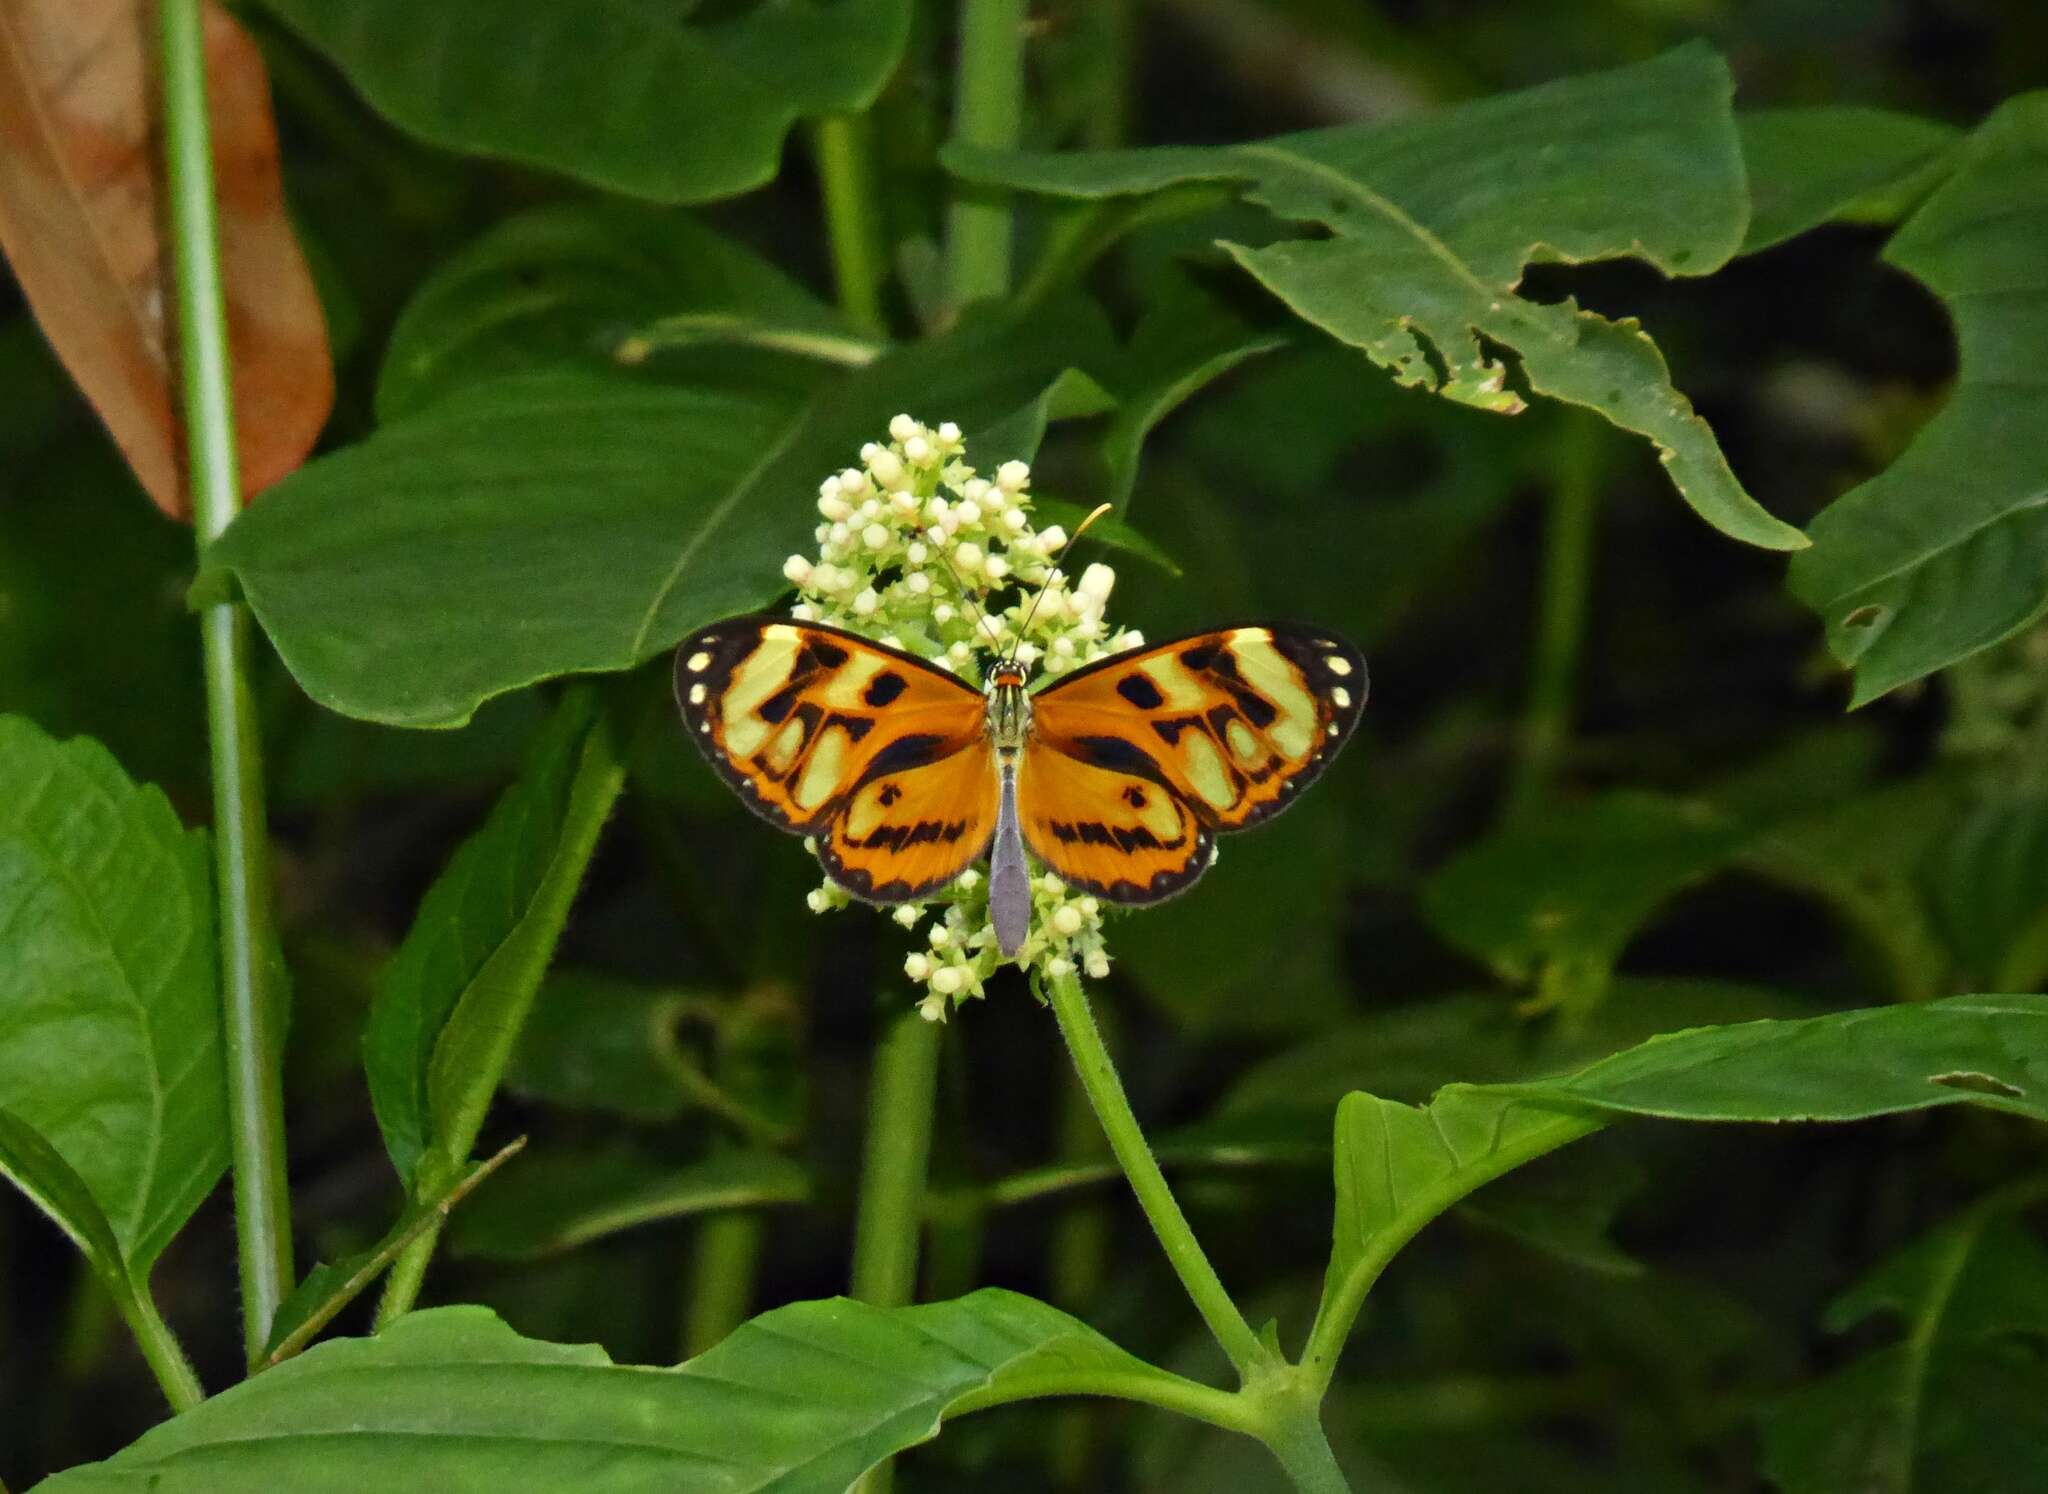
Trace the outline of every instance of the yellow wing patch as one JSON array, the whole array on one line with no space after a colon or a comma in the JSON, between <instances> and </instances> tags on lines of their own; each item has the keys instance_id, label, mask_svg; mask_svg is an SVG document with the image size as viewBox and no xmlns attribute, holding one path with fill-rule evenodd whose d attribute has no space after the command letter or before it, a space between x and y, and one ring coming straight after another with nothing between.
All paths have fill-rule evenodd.
<instances>
[{"instance_id":1,"label":"yellow wing patch","mask_svg":"<svg viewBox=\"0 0 2048 1494\"><path fill-rule=\"evenodd\" d=\"M1032 803L1030 782L1020 779L1020 813L1031 850L1064 877L1117 902L1152 902L1186 888L1209 864L1209 833L1244 829L1276 814L1325 768L1360 719L1367 692L1365 660L1348 643L1316 630L1278 624L1212 630L1105 660L1052 683L1033 697L1033 778L1060 794L1058 810ZM1168 793L1204 834L1177 840L1137 817L1138 807L1124 797L1138 781ZM1053 753L1101 771L1101 779L1055 772L1040 764ZM1084 843L1062 837L1054 827L1061 824L1094 826Z\"/></svg>"},{"instance_id":2,"label":"yellow wing patch","mask_svg":"<svg viewBox=\"0 0 2048 1494\"><path fill-rule=\"evenodd\" d=\"M995 772L984 734L984 702L981 693L924 661L844 631L772 617L741 617L718 623L685 641L675 655L674 690L690 735L712 765L755 811L788 832L817 836L828 873L854 894L886 902L916 897L974 861L986 844L995 813Z\"/></svg>"}]
</instances>

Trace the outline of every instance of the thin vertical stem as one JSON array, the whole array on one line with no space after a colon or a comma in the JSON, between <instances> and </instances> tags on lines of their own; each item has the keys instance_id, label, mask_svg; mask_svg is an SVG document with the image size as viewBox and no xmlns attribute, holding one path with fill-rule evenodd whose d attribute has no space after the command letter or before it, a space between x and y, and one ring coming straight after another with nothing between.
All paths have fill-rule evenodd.
<instances>
[{"instance_id":1,"label":"thin vertical stem","mask_svg":"<svg viewBox=\"0 0 2048 1494\"><path fill-rule=\"evenodd\" d=\"M697 1231L685 1308L683 1352L686 1357L700 1354L723 1339L748 1317L754 1295L765 1221L757 1210L732 1210L706 1217Z\"/></svg>"},{"instance_id":2,"label":"thin vertical stem","mask_svg":"<svg viewBox=\"0 0 2048 1494\"><path fill-rule=\"evenodd\" d=\"M1223 1286L1176 1201L1139 1126L1092 1015L1079 979L1071 974L1048 982L1051 1004L1079 1076L1115 1156L1187 1292L1243 1380L1249 1381L1275 1363Z\"/></svg>"},{"instance_id":3,"label":"thin vertical stem","mask_svg":"<svg viewBox=\"0 0 2048 1494\"><path fill-rule=\"evenodd\" d=\"M280 1009L260 738L250 684L248 618L240 605L224 602L203 609L201 628L210 743L225 1047L244 1337L250 1363L261 1357L277 1307L292 1285L291 1244L278 1026ZM240 502L229 352L218 247L200 0L159 0L170 215L191 506L200 557L231 522Z\"/></svg>"},{"instance_id":4,"label":"thin vertical stem","mask_svg":"<svg viewBox=\"0 0 2048 1494\"><path fill-rule=\"evenodd\" d=\"M887 325L880 294L886 268L873 174L872 128L866 114L830 115L818 121L813 132L814 153L820 182L839 303L849 320L861 331L877 337L887 336Z\"/></svg>"},{"instance_id":5,"label":"thin vertical stem","mask_svg":"<svg viewBox=\"0 0 2048 1494\"><path fill-rule=\"evenodd\" d=\"M1110 1245L1110 1218L1106 1199L1094 1189L1064 1210L1052 1233L1049 1270L1053 1304L1084 1319L1106 1279ZM1062 1488L1088 1488L1101 1422L1100 1407L1085 1399L1078 1399L1058 1412L1058 1430L1049 1449L1053 1479ZM1059 1154L1068 1161L1089 1162L1102 1158L1105 1137L1078 1077L1064 1086L1059 1108ZM1104 1022L1114 1040L1115 1025Z\"/></svg>"},{"instance_id":6,"label":"thin vertical stem","mask_svg":"<svg viewBox=\"0 0 2048 1494\"><path fill-rule=\"evenodd\" d=\"M1520 754L1507 802L1507 817L1513 819L1536 807L1550 792L1567 751L1578 690L1579 668L1589 615L1595 536L1603 470L1604 427L1592 414L1570 412L1562 428L1545 523L1542 570L1528 698L1521 727Z\"/></svg>"},{"instance_id":7,"label":"thin vertical stem","mask_svg":"<svg viewBox=\"0 0 2048 1494\"><path fill-rule=\"evenodd\" d=\"M145 1359L158 1380L174 1413L183 1413L198 1405L206 1397L203 1388L178 1342L158 1314L145 1288L125 1296L121 1307Z\"/></svg>"},{"instance_id":8,"label":"thin vertical stem","mask_svg":"<svg viewBox=\"0 0 2048 1494\"><path fill-rule=\"evenodd\" d=\"M1336 1460L1321 1425L1315 1401L1305 1400L1289 1414L1279 1417L1265 1441L1300 1494L1350 1494L1350 1487Z\"/></svg>"},{"instance_id":9,"label":"thin vertical stem","mask_svg":"<svg viewBox=\"0 0 2048 1494\"><path fill-rule=\"evenodd\" d=\"M1015 147L1021 139L1024 97L1025 0L962 0L953 137L955 141L997 148ZM956 309L974 300L1001 298L1011 289L1012 215L1010 194L1000 189L957 183L948 218L948 256L952 299Z\"/></svg>"},{"instance_id":10,"label":"thin vertical stem","mask_svg":"<svg viewBox=\"0 0 2048 1494\"><path fill-rule=\"evenodd\" d=\"M876 1055L869 1091L868 1118L850 1287L854 1298L878 1306L906 1306L914 1297L934 1111L941 1028L908 1004L892 1021ZM862 1494L886 1494L893 1484L893 1468L886 1462L871 1470L855 1487Z\"/></svg>"}]
</instances>

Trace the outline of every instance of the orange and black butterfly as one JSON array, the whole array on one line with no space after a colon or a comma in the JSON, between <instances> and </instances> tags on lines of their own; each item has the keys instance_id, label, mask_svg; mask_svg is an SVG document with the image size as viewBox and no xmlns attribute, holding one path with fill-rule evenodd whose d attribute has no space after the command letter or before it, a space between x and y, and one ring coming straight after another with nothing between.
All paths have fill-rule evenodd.
<instances>
[{"instance_id":1,"label":"orange and black butterfly","mask_svg":"<svg viewBox=\"0 0 2048 1494\"><path fill-rule=\"evenodd\" d=\"M1066 883L1117 904L1155 903L1188 888L1211 863L1215 835L1252 826L1283 810L1327 765L1357 725L1367 694L1366 663L1355 648L1323 630L1283 624L1219 628L1098 660L1027 693L1028 670L1012 657L992 665L984 691L917 657L844 630L772 616L743 616L717 623L684 641L675 657L675 690L692 739L749 806L783 830L813 838L829 877L859 899L890 904L926 897L987 854L991 916L1004 957L1014 956L1029 932L1031 902L1025 856L1027 850Z\"/></svg>"}]
</instances>

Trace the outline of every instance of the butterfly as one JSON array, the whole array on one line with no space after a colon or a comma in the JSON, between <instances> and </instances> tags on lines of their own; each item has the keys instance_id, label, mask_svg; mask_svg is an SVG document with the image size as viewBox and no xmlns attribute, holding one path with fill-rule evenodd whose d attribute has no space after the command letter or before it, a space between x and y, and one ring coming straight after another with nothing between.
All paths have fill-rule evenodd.
<instances>
[{"instance_id":1,"label":"butterfly","mask_svg":"<svg viewBox=\"0 0 2048 1494\"><path fill-rule=\"evenodd\" d=\"M758 614L718 622L682 642L675 657L675 693L691 738L749 807L783 830L812 838L829 878L857 898L882 904L917 901L987 855L991 917L1003 956L1014 957L1029 934L1031 903L1026 850L1069 885L1116 904L1152 904L1189 888L1212 863L1215 835L1254 826L1284 809L1328 764L1355 728L1367 697L1366 663L1354 647L1322 629L1276 624L1216 628L1098 660L1030 691L1027 666L1010 657L993 664L982 690L916 656L835 627Z\"/></svg>"}]
</instances>

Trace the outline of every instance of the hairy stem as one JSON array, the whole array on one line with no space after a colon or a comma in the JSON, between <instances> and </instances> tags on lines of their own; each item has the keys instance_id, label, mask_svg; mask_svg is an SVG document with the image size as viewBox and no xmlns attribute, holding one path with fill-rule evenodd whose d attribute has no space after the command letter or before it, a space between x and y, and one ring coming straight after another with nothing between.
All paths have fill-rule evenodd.
<instances>
[{"instance_id":1,"label":"hairy stem","mask_svg":"<svg viewBox=\"0 0 2048 1494\"><path fill-rule=\"evenodd\" d=\"M1578 689L1579 669L1589 614L1595 535L1602 476L1603 426L1590 414L1571 412L1561 430L1545 524L1542 570L1529 691L1520 732L1520 755L1506 804L1509 819L1535 808L1549 794L1567 752Z\"/></svg>"},{"instance_id":2,"label":"hairy stem","mask_svg":"<svg viewBox=\"0 0 2048 1494\"><path fill-rule=\"evenodd\" d=\"M1021 139L1024 95L1025 0L962 0L953 140L996 148L1015 147ZM976 300L1002 298L1010 290L1012 253L1012 215L1010 194L999 189L956 183L948 220L948 264L954 309Z\"/></svg>"},{"instance_id":3,"label":"hairy stem","mask_svg":"<svg viewBox=\"0 0 2048 1494\"><path fill-rule=\"evenodd\" d=\"M1048 982L1052 1007L1083 1086L1115 1156L1187 1292L1239 1374L1246 1381L1271 1366L1272 1359L1226 1291L1178 1205L1139 1126L1098 1029L1079 978L1072 973Z\"/></svg>"},{"instance_id":4,"label":"hairy stem","mask_svg":"<svg viewBox=\"0 0 2048 1494\"><path fill-rule=\"evenodd\" d=\"M1320 1422L1317 1406L1314 1400L1302 1400L1275 1416L1263 1439L1300 1494L1350 1494L1349 1486L1337 1462Z\"/></svg>"},{"instance_id":5,"label":"hairy stem","mask_svg":"<svg viewBox=\"0 0 2048 1494\"><path fill-rule=\"evenodd\" d=\"M880 297L886 267L881 230L876 215L877 193L873 178L871 125L865 113L823 117L814 128L813 141L839 303L847 318L861 331L876 337L886 336L887 324Z\"/></svg>"},{"instance_id":6,"label":"hairy stem","mask_svg":"<svg viewBox=\"0 0 2048 1494\"><path fill-rule=\"evenodd\" d=\"M880 1307L906 1306L914 1297L936 1091L941 1026L923 1019L914 1006L906 1005L890 1026L876 1054L869 1092L868 1117L851 1277L852 1296ZM886 1462L871 1470L855 1487L859 1494L886 1494L893 1485L893 1467Z\"/></svg>"},{"instance_id":7,"label":"hairy stem","mask_svg":"<svg viewBox=\"0 0 2048 1494\"><path fill-rule=\"evenodd\" d=\"M226 601L203 609L201 627L210 747L225 1046L244 1341L250 1363L259 1357L292 1278L279 1030L281 1012L260 739L249 679L249 623L243 607ZM159 9L165 138L190 502L200 557L230 523L240 506L230 362L218 246L200 0L162 0Z\"/></svg>"},{"instance_id":8,"label":"hairy stem","mask_svg":"<svg viewBox=\"0 0 2048 1494\"><path fill-rule=\"evenodd\" d=\"M182 1413L198 1405L205 1397L205 1392L176 1338L158 1314L144 1283L132 1293L124 1293L120 1305L145 1359L161 1386L174 1412Z\"/></svg>"}]
</instances>

